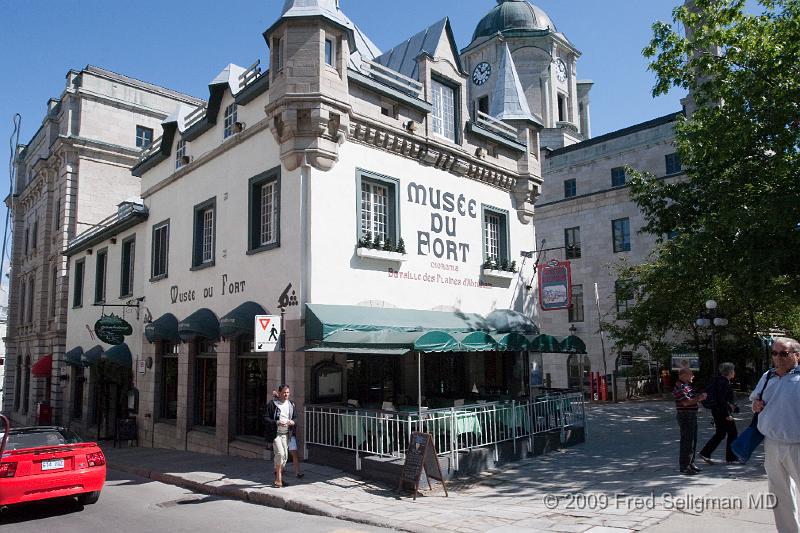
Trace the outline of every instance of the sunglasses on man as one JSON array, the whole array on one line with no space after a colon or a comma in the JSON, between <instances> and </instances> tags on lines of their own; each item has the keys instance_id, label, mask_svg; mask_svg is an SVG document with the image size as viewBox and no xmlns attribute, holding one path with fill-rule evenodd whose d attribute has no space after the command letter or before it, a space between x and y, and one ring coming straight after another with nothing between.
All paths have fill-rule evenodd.
<instances>
[{"instance_id":1,"label":"sunglasses on man","mask_svg":"<svg viewBox=\"0 0 800 533\"><path fill-rule=\"evenodd\" d=\"M795 351L790 351L785 350L781 351L771 351L772 356L785 357L787 357L792 354L797 353L799 352Z\"/></svg>"}]
</instances>

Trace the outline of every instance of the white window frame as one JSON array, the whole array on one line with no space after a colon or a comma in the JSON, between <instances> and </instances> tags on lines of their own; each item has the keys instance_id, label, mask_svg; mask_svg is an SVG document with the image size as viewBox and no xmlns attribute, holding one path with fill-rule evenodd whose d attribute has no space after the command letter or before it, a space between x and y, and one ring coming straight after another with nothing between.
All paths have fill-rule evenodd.
<instances>
[{"instance_id":1,"label":"white window frame","mask_svg":"<svg viewBox=\"0 0 800 533\"><path fill-rule=\"evenodd\" d=\"M237 117L238 113L237 104L234 102L229 105L225 108L224 117L224 127L223 138L226 139L234 134L234 125L237 121Z\"/></svg>"},{"instance_id":2,"label":"white window frame","mask_svg":"<svg viewBox=\"0 0 800 533\"><path fill-rule=\"evenodd\" d=\"M432 127L432 131L434 134L456 143L456 107L457 101L455 88L439 81L435 79L431 79L431 97L433 108L431 113Z\"/></svg>"},{"instance_id":3,"label":"white window frame","mask_svg":"<svg viewBox=\"0 0 800 533\"><path fill-rule=\"evenodd\" d=\"M374 242L376 235L380 236L380 241L383 242L390 236L390 225L391 223L389 211L390 193L388 184L368 179L362 179L361 184L361 201L360 205L361 237L367 232L369 232Z\"/></svg>"},{"instance_id":4,"label":"white window frame","mask_svg":"<svg viewBox=\"0 0 800 533\"><path fill-rule=\"evenodd\" d=\"M186 140L180 139L177 144L176 149L175 169L179 169L183 166L182 159L186 154L187 144Z\"/></svg>"}]
</instances>

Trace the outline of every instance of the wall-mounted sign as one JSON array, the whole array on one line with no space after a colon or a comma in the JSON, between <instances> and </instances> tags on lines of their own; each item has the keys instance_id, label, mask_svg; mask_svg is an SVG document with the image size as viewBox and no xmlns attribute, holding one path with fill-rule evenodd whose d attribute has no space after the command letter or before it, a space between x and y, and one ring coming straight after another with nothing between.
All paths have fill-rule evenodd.
<instances>
[{"instance_id":1,"label":"wall-mounted sign","mask_svg":"<svg viewBox=\"0 0 800 533\"><path fill-rule=\"evenodd\" d=\"M540 307L545 311L550 310L565 309L569 308L571 301L571 273L569 261L560 261L552 260L546 264L537 266Z\"/></svg>"},{"instance_id":2,"label":"wall-mounted sign","mask_svg":"<svg viewBox=\"0 0 800 533\"><path fill-rule=\"evenodd\" d=\"M672 370L679 370L682 368L687 367L696 372L700 368L699 361L699 354L690 352L686 352L684 353L673 353L671 357L671 362Z\"/></svg>"},{"instance_id":3,"label":"wall-mounted sign","mask_svg":"<svg viewBox=\"0 0 800 533\"><path fill-rule=\"evenodd\" d=\"M132 327L127 321L116 315L111 314L109 315L104 315L95 323L94 332L100 340L108 344L116 345L124 343L124 337L132 334Z\"/></svg>"},{"instance_id":4,"label":"wall-mounted sign","mask_svg":"<svg viewBox=\"0 0 800 533\"><path fill-rule=\"evenodd\" d=\"M254 336L255 352L270 352L275 351L280 339L281 331L281 319L280 315L255 315L255 334Z\"/></svg>"}]
</instances>

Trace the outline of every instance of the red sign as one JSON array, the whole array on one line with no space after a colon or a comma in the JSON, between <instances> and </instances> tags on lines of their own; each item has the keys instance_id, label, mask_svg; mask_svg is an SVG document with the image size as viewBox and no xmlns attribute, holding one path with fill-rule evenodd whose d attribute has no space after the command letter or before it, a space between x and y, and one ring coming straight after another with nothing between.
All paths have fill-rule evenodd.
<instances>
[{"instance_id":1,"label":"red sign","mask_svg":"<svg viewBox=\"0 0 800 533\"><path fill-rule=\"evenodd\" d=\"M537 270L539 294L540 306L543 311L551 310L568 309L571 303L571 269L569 261L559 261L553 260L546 264L537 266Z\"/></svg>"}]
</instances>

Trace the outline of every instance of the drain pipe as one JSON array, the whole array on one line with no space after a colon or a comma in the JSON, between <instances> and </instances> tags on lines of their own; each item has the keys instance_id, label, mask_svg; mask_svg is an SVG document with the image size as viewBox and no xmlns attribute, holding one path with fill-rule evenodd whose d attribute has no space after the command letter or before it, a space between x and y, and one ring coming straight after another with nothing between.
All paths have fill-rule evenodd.
<instances>
[{"instance_id":1,"label":"drain pipe","mask_svg":"<svg viewBox=\"0 0 800 533\"><path fill-rule=\"evenodd\" d=\"M305 318L305 303L309 303L311 296L311 287L310 264L312 259L311 242L312 219L311 214L311 188L310 183L312 168L304 154L300 169L301 191L301 268L300 273L301 279L300 302L300 316L301 320Z\"/></svg>"}]
</instances>

